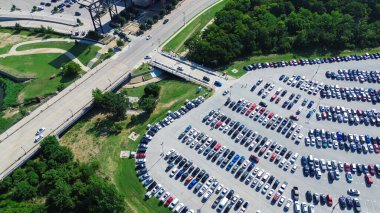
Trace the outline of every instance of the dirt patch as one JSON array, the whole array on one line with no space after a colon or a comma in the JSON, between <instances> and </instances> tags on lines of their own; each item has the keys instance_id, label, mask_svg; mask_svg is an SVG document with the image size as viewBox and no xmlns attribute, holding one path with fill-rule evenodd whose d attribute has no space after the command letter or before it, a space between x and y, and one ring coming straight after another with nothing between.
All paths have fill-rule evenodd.
<instances>
[{"instance_id":1,"label":"dirt patch","mask_svg":"<svg viewBox=\"0 0 380 213\"><path fill-rule=\"evenodd\" d=\"M10 118L17 114L19 112L18 108L12 108L10 109L9 109L5 111L4 112L3 118L8 119L6 118Z\"/></svg>"},{"instance_id":2,"label":"dirt patch","mask_svg":"<svg viewBox=\"0 0 380 213\"><path fill-rule=\"evenodd\" d=\"M73 134L70 134L70 137L63 137L65 138L60 141L61 144L70 148L74 155L75 159L80 161L81 162L88 162L95 158L99 153L100 151L100 143L99 138L95 138L95 137L89 134L86 134L86 132L89 128L89 126L93 122L86 122L82 124L84 125L78 125L80 129L73 131ZM95 121L98 118L102 119L105 115L100 114L95 116L91 118L91 121Z\"/></svg>"},{"instance_id":3,"label":"dirt patch","mask_svg":"<svg viewBox=\"0 0 380 213\"><path fill-rule=\"evenodd\" d=\"M177 100L173 100L173 101L168 102L170 103L163 104L159 104L157 107L157 111L159 111L163 108L169 108L177 102Z\"/></svg>"},{"instance_id":4,"label":"dirt patch","mask_svg":"<svg viewBox=\"0 0 380 213\"><path fill-rule=\"evenodd\" d=\"M30 36L18 35L14 35L6 33L0 33L0 48L8 45L12 45L26 41L33 40L37 39L35 38L37 37Z\"/></svg>"}]
</instances>

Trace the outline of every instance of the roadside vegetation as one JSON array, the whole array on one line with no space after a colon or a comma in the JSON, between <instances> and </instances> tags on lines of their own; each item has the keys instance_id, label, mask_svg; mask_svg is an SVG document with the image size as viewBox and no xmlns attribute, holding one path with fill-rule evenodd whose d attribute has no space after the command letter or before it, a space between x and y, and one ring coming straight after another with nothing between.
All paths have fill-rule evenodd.
<instances>
[{"instance_id":1,"label":"roadside vegetation","mask_svg":"<svg viewBox=\"0 0 380 213\"><path fill-rule=\"evenodd\" d=\"M72 53L82 64L87 65L91 59L93 59L101 48L97 46L90 44L82 43L78 42L54 41L52 42L43 42L27 44L18 47L16 50L19 51L34 49L43 48L55 48L65 50L68 52Z\"/></svg>"},{"instance_id":2,"label":"roadside vegetation","mask_svg":"<svg viewBox=\"0 0 380 213\"><path fill-rule=\"evenodd\" d=\"M132 71L132 74L135 75L143 73L151 70L152 69L150 65L148 63L144 63L141 65L136 69Z\"/></svg>"},{"instance_id":3,"label":"roadside vegetation","mask_svg":"<svg viewBox=\"0 0 380 213\"><path fill-rule=\"evenodd\" d=\"M20 212L122 212L125 210L124 197L118 192L113 184L111 184L96 174L99 167L98 162L86 163L81 163L74 161L73 154L68 148L60 145L55 137L49 136L42 141L40 151L36 158L28 161L26 165L15 170L12 174L0 182L0 207L3 212L12 212L16 210Z\"/></svg>"},{"instance_id":4,"label":"roadside vegetation","mask_svg":"<svg viewBox=\"0 0 380 213\"><path fill-rule=\"evenodd\" d=\"M142 98L151 95L157 97L157 104L152 113L139 113L135 115L127 115L125 118L117 120L110 120L108 111L96 108L90 112L67 132L61 139L60 143L70 148L74 154L74 158L82 162L91 162L95 161L99 162L99 172L113 183L115 183L117 189L126 198L127 208L127 212L142 212L146 213L155 212L170 212L160 204L155 197L145 201L144 196L146 191L136 176L134 159L119 159L120 150L136 150L139 140L146 131L146 125L154 123L165 117L168 110L173 110L177 109L183 105L185 100L197 97L206 93L205 88L201 93L197 93L197 85L173 77L159 82L150 86L144 86L131 89L121 89L120 94ZM115 123L122 128L119 133L111 132L107 126L111 126ZM132 141L128 137L132 131L140 135L136 141ZM140 106L137 112L141 112L142 108Z\"/></svg>"},{"instance_id":5,"label":"roadside vegetation","mask_svg":"<svg viewBox=\"0 0 380 213\"><path fill-rule=\"evenodd\" d=\"M241 57L263 54L281 54L290 52L330 52L380 47L379 21L380 15L380 5L373 2L365 2L357 0L331 1L326 2L321 0L309 1L296 1L284 0L280 1L266 0L261 1L251 0L234 0L227 4L221 12L216 13L215 21L201 34L195 35L185 43L188 50L187 58L196 62L212 67L217 67L229 64Z\"/></svg>"},{"instance_id":6,"label":"roadside vegetation","mask_svg":"<svg viewBox=\"0 0 380 213\"><path fill-rule=\"evenodd\" d=\"M177 35L172 38L170 38L170 40L163 48L164 51L170 52L174 52L179 54L185 51L185 46L184 44L187 39L194 35L198 35L201 31L203 29L211 22L217 12L223 9L226 4L232 0L223 0L211 7L204 9L199 16L191 20L189 24L185 27L180 29L180 31Z\"/></svg>"}]
</instances>

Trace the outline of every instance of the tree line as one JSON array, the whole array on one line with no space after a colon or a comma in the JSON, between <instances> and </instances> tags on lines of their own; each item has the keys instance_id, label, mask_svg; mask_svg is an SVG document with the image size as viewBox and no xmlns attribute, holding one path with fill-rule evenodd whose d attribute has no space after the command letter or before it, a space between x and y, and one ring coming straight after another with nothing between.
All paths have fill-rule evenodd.
<instances>
[{"instance_id":1,"label":"tree line","mask_svg":"<svg viewBox=\"0 0 380 213\"><path fill-rule=\"evenodd\" d=\"M124 199L114 186L96 175L98 164L94 163L87 164L78 162L73 160L73 153L66 147L60 146L56 138L50 135L41 142L41 148L38 156L34 159L27 162L25 166L14 171L12 175L5 178L0 184L0 207L3 212L14 212L16 209L20 212L124 212Z\"/></svg>"},{"instance_id":2,"label":"tree line","mask_svg":"<svg viewBox=\"0 0 380 213\"><path fill-rule=\"evenodd\" d=\"M185 44L189 51L187 57L196 62L208 66L215 67L228 64L240 57L245 57L254 54L286 53L292 51L304 52L317 51L336 51L350 49L358 49L376 47L380 46L380 1L350 0L310 0L306 1L300 0L232 0L223 9L217 13L213 23L206 28L202 33L195 35L186 41Z\"/></svg>"}]
</instances>

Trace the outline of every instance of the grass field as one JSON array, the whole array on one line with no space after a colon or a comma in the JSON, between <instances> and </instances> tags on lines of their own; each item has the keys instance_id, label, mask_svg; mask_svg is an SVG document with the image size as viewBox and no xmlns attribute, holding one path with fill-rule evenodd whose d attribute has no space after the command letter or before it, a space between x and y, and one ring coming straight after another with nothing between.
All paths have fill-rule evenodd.
<instances>
[{"instance_id":1,"label":"grass field","mask_svg":"<svg viewBox=\"0 0 380 213\"><path fill-rule=\"evenodd\" d=\"M178 53L182 53L185 49L184 45L185 41L193 35L199 33L214 17L216 12L220 11L230 0L222 0L221 2L211 7L207 8L201 12L202 14L190 21L190 22L185 28L181 28L179 33L174 37L173 38L169 38L170 40L163 48L164 51L170 52L170 51Z\"/></svg>"},{"instance_id":2,"label":"grass field","mask_svg":"<svg viewBox=\"0 0 380 213\"><path fill-rule=\"evenodd\" d=\"M8 53L11 48L13 45L9 44L5 46L0 48L0 55L3 54L4 54Z\"/></svg>"},{"instance_id":3,"label":"grass field","mask_svg":"<svg viewBox=\"0 0 380 213\"><path fill-rule=\"evenodd\" d=\"M136 69L132 71L132 74L135 75L143 73L148 71L151 70L151 66L147 63L144 63L141 65Z\"/></svg>"},{"instance_id":4,"label":"grass field","mask_svg":"<svg viewBox=\"0 0 380 213\"><path fill-rule=\"evenodd\" d=\"M377 48L352 51L347 50L339 52L317 53L316 52L308 53L297 53L277 54L254 56L240 60L235 61L234 63L226 67L220 68L219 67L219 71L227 71L227 74L231 76L236 78L240 77L247 72L243 69L244 66L256 63L268 62L277 61L288 61L292 59L305 58L309 58L311 59L328 57L340 55L338 56L345 56L355 54L375 53L380 52L380 47ZM238 71L236 74L231 71L236 68Z\"/></svg>"},{"instance_id":5,"label":"grass field","mask_svg":"<svg viewBox=\"0 0 380 213\"><path fill-rule=\"evenodd\" d=\"M22 99L33 98L33 97L44 96L51 94L56 91L59 84L69 85L74 79L69 79L63 78L59 76L53 79L49 79L50 77L59 73L60 72L59 67L64 64L70 61L65 55L59 54L36 54L34 55L12 56L0 59L0 64L5 67L8 67L23 73L34 73L36 79L33 80L27 83L25 87L21 92Z\"/></svg>"},{"instance_id":6,"label":"grass field","mask_svg":"<svg viewBox=\"0 0 380 213\"><path fill-rule=\"evenodd\" d=\"M75 46L75 42L54 41L56 42L43 42L27 44L20 46L16 49L18 51L34 49L41 48L56 48L65 50L71 53L79 59L82 63L82 64L87 65L92 58L94 58L97 53L101 48L97 46L83 43L77 43Z\"/></svg>"},{"instance_id":7,"label":"grass field","mask_svg":"<svg viewBox=\"0 0 380 213\"><path fill-rule=\"evenodd\" d=\"M121 160L119 154L121 150L135 150L138 145L138 141L132 141L127 138L129 134L133 131L141 135L145 133L146 124L154 123L166 116L168 110L178 109L183 104L186 99L190 99L201 95L196 93L198 86L175 78L161 81L157 84L161 85L161 91L159 101L155 111L150 115L144 114L140 114L136 122L131 124L130 118L120 121L123 127L122 133L115 135L111 135L103 134L99 137L94 126L98 123L108 119L106 116L94 110L87 115L81 120L61 138L61 143L70 147L73 151L77 159L84 161L90 161L95 160L100 162L101 175L105 176L115 183L119 191L126 197L126 201L128 208L127 212L152 213L170 212L165 208L158 205L158 201L155 199L144 201L145 190L136 177L134 160L125 159ZM144 87L127 89L128 95L142 97ZM203 90L202 95L207 91Z\"/></svg>"}]
</instances>

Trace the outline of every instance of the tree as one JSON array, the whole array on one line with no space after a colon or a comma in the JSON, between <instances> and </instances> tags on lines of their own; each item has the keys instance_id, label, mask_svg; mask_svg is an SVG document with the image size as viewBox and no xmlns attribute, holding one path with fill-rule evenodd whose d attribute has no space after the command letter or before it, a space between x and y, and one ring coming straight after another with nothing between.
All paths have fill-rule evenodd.
<instances>
[{"instance_id":1,"label":"tree","mask_svg":"<svg viewBox=\"0 0 380 213\"><path fill-rule=\"evenodd\" d=\"M140 23L139 28L141 31L145 31L147 28L146 24L144 23Z\"/></svg>"},{"instance_id":2,"label":"tree","mask_svg":"<svg viewBox=\"0 0 380 213\"><path fill-rule=\"evenodd\" d=\"M119 39L118 39L116 43L118 47L122 47L126 44L125 43L123 40Z\"/></svg>"},{"instance_id":3,"label":"tree","mask_svg":"<svg viewBox=\"0 0 380 213\"><path fill-rule=\"evenodd\" d=\"M59 179L55 184L55 188L48 194L46 203L48 207L49 210L53 212L65 212L74 209L75 203L73 200L72 194L72 190L71 186L61 179Z\"/></svg>"},{"instance_id":4,"label":"tree","mask_svg":"<svg viewBox=\"0 0 380 213\"><path fill-rule=\"evenodd\" d=\"M144 96L154 96L152 97L157 98L159 96L161 88L158 84L154 83L150 84L148 84L144 89Z\"/></svg>"},{"instance_id":5,"label":"tree","mask_svg":"<svg viewBox=\"0 0 380 213\"><path fill-rule=\"evenodd\" d=\"M28 200L36 196L37 194L37 189L29 184L26 180L20 182L15 185L14 190L12 194L12 198L19 201L26 200Z\"/></svg>"},{"instance_id":6,"label":"tree","mask_svg":"<svg viewBox=\"0 0 380 213\"><path fill-rule=\"evenodd\" d=\"M156 23L158 21L159 17L159 15L155 14L154 13L153 17L152 17L154 22Z\"/></svg>"},{"instance_id":7,"label":"tree","mask_svg":"<svg viewBox=\"0 0 380 213\"><path fill-rule=\"evenodd\" d=\"M140 107L145 111L149 113L152 113L154 110L157 104L157 99L155 98L151 95L151 96L143 98L143 99L140 104Z\"/></svg>"},{"instance_id":8,"label":"tree","mask_svg":"<svg viewBox=\"0 0 380 213\"><path fill-rule=\"evenodd\" d=\"M96 106L105 110L107 110L112 113L116 116L120 117L124 117L129 103L127 98L125 98L122 94L118 94L110 92L108 92L102 93L99 89L95 89L92 94L94 101L95 106Z\"/></svg>"},{"instance_id":9,"label":"tree","mask_svg":"<svg viewBox=\"0 0 380 213\"><path fill-rule=\"evenodd\" d=\"M72 61L69 62L63 66L62 71L63 69L63 76L68 77L74 77L78 76L81 71L82 73L82 70L79 64L76 63Z\"/></svg>"},{"instance_id":10,"label":"tree","mask_svg":"<svg viewBox=\"0 0 380 213\"><path fill-rule=\"evenodd\" d=\"M84 198L82 205L88 212L124 212L124 200L123 198L113 185L108 184L103 180L93 175L90 179L87 189L87 192Z\"/></svg>"},{"instance_id":11,"label":"tree","mask_svg":"<svg viewBox=\"0 0 380 213\"><path fill-rule=\"evenodd\" d=\"M149 25L153 25L154 23L152 19L150 18L149 17L146 21L146 24Z\"/></svg>"}]
</instances>

